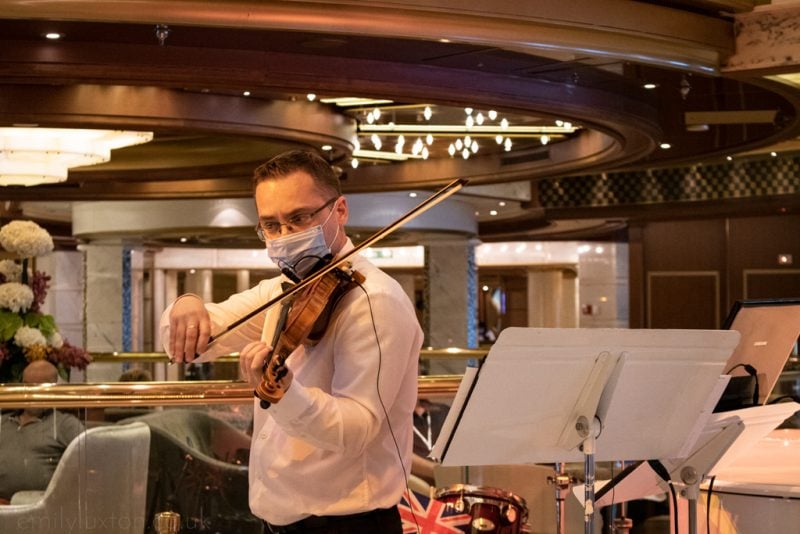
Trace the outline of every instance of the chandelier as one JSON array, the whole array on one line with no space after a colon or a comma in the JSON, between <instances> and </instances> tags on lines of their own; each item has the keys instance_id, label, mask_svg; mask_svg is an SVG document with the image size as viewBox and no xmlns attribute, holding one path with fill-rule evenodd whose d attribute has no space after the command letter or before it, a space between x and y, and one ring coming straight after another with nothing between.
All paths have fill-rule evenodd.
<instances>
[{"instance_id":1,"label":"chandelier","mask_svg":"<svg viewBox=\"0 0 800 534\"><path fill-rule=\"evenodd\" d=\"M153 132L27 127L2 127L0 131L0 186L32 186L47 183L66 182L69 168L99 164L110 160L112 149L145 143L153 139Z\"/></svg>"}]
</instances>

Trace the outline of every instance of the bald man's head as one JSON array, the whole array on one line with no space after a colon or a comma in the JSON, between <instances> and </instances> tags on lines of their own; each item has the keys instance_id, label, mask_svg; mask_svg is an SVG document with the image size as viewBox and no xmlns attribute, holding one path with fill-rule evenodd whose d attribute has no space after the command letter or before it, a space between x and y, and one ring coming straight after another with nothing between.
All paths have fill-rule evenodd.
<instances>
[{"instance_id":1,"label":"bald man's head","mask_svg":"<svg viewBox=\"0 0 800 534\"><path fill-rule=\"evenodd\" d=\"M45 360L36 360L27 365L23 371L22 379L24 383L34 384L47 383L55 383L58 379L58 372L56 367L51 363Z\"/></svg>"}]
</instances>

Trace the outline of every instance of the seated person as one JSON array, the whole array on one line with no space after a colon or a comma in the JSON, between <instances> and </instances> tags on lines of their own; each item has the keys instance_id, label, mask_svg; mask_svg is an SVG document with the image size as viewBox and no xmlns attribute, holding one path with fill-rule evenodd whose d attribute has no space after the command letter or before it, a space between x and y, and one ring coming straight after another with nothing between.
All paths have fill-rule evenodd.
<instances>
[{"instance_id":1,"label":"seated person","mask_svg":"<svg viewBox=\"0 0 800 534\"><path fill-rule=\"evenodd\" d=\"M426 399L418 399L413 416L414 441L412 463L412 474L421 478L430 484L435 486L434 471L435 463L427 457L437 439L450 407L444 404L434 403Z\"/></svg>"},{"instance_id":2,"label":"seated person","mask_svg":"<svg viewBox=\"0 0 800 534\"><path fill-rule=\"evenodd\" d=\"M70 442L84 430L83 424L75 416L52 409L27 408L3 413L0 419L0 503L7 504L15 492L25 490L45 490L63 453ZM56 383L59 376L56 367L46 360L36 360L24 368L22 378L24 384Z\"/></svg>"}]
</instances>

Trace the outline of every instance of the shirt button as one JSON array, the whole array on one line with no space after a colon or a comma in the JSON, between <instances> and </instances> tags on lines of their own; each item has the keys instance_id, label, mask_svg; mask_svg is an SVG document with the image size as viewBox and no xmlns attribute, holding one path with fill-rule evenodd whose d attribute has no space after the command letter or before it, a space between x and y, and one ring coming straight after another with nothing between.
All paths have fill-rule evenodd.
<instances>
[{"instance_id":1,"label":"shirt button","mask_svg":"<svg viewBox=\"0 0 800 534\"><path fill-rule=\"evenodd\" d=\"M268 433L264 432L262 432L259 437L260 437L260 439L266 440L268 437Z\"/></svg>"}]
</instances>

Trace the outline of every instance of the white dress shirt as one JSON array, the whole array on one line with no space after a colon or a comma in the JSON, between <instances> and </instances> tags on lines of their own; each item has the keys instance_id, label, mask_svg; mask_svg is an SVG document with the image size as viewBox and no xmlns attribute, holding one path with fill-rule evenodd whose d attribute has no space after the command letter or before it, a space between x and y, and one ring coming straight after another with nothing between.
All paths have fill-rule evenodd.
<instances>
[{"instance_id":1,"label":"white dress shirt","mask_svg":"<svg viewBox=\"0 0 800 534\"><path fill-rule=\"evenodd\" d=\"M299 346L286 361L295 378L282 400L265 411L255 398L253 435L249 466L250 506L253 513L272 524L285 525L311 515L344 515L393 506L400 500L410 468L413 439L412 417L417 395L418 358L423 336L411 301L397 282L359 255L350 258L355 269L366 277L363 288L355 287L337 305L325 334L317 346ZM212 335L281 292L280 277L263 282L218 304L206 304L213 323ZM270 344L280 307L276 306L223 337L200 361L207 361L222 354L239 351L246 343L259 338ZM168 346L169 308L162 315L161 336ZM343 252L354 248L349 239Z\"/></svg>"}]
</instances>

